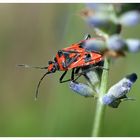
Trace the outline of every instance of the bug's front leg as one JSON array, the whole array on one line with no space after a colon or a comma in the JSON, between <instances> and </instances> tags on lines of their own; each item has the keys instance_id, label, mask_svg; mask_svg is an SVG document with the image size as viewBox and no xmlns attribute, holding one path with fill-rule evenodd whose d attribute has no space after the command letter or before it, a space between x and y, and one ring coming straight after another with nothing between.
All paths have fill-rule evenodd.
<instances>
[{"instance_id":1,"label":"bug's front leg","mask_svg":"<svg viewBox=\"0 0 140 140\"><path fill-rule=\"evenodd\" d=\"M72 69L71 78L70 79L64 80L63 79L68 71L67 69L62 75L59 80L60 83L68 82L69 81L73 81L74 79L74 68Z\"/></svg>"},{"instance_id":2,"label":"bug's front leg","mask_svg":"<svg viewBox=\"0 0 140 140\"><path fill-rule=\"evenodd\" d=\"M71 80L67 79L69 80L64 80L63 82L63 79L67 72L67 69L61 76L59 80L60 83L63 83Z\"/></svg>"}]
</instances>

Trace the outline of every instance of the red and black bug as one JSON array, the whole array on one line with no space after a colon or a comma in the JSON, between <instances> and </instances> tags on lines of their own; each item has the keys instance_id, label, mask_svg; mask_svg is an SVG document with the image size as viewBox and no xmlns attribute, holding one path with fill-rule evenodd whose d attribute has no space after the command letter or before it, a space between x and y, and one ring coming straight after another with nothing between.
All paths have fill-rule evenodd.
<instances>
[{"instance_id":1,"label":"red and black bug","mask_svg":"<svg viewBox=\"0 0 140 140\"><path fill-rule=\"evenodd\" d=\"M49 61L47 67L34 67L32 68L47 69L47 72L43 75L39 81L38 86L37 84L36 95L36 99L38 95L38 92L41 82L47 74L54 73L57 71L64 71L64 72L60 78L59 80L61 84L62 83L70 81L75 81L86 71L79 73L79 71L81 68L85 68L89 66L92 66L92 68L100 68L100 66L96 65L99 62L103 60L103 55L98 52L93 51L95 50L87 51L85 50L84 45L83 45L85 41L89 39L94 39L95 41L95 38L90 38L90 35L86 35L88 36L83 40L77 43L71 45L71 46L58 51L54 59L54 61ZM69 70L72 69L71 75L70 79L64 80L63 79L65 76L68 70ZM17 66L31 67L30 66L22 64L20 65ZM74 76L77 75L76 77Z\"/></svg>"}]
</instances>

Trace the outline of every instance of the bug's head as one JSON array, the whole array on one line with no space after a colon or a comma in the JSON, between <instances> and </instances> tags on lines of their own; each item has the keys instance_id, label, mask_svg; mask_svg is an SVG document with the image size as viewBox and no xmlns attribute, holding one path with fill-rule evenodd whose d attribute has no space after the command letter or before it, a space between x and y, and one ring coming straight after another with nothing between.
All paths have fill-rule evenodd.
<instances>
[{"instance_id":1,"label":"bug's head","mask_svg":"<svg viewBox=\"0 0 140 140\"><path fill-rule=\"evenodd\" d=\"M57 69L58 71L58 67L56 62L49 61L48 64L49 64L48 68L48 72L52 73L56 72Z\"/></svg>"}]
</instances>

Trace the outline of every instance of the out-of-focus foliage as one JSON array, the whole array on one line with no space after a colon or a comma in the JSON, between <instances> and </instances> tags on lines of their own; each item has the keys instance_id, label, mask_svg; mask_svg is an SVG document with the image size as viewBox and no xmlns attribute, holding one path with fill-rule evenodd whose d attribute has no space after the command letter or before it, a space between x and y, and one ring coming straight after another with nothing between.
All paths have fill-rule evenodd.
<instances>
[{"instance_id":1,"label":"out-of-focus foliage","mask_svg":"<svg viewBox=\"0 0 140 140\"><path fill-rule=\"evenodd\" d=\"M137 5L125 4L100 4L88 3L86 9L81 10L81 16L86 22L94 31L97 37L93 39L86 39L86 43L83 44L84 49L87 51L96 51L100 52L103 56L105 58L109 58L108 62L112 60L112 58L117 58L120 56L125 56L125 52L133 53L135 52L139 52L140 48L140 42L139 38L135 39L131 38L126 40L121 37L120 34L123 29L123 27L128 26L134 26L140 23L140 12ZM129 98L125 95L130 91L132 85L136 81L137 77L137 74L132 73L132 76L131 73L129 78L123 78L128 80L122 80L117 83L110 88L105 95L101 96L102 91L98 92L99 90L98 88L97 95L96 97L99 98L99 102L108 105L112 106L113 108L117 108L120 103L123 99L127 99ZM71 85L70 83L70 88L74 90L75 92L85 96L86 97L91 97L91 92L92 92L91 88L84 84L76 84L78 83L73 84L73 81ZM121 15L117 15L118 11L121 11ZM136 79L132 82L131 83L131 78ZM95 68L93 69L87 71L95 71ZM96 110L98 110L99 106L98 104ZM96 64L97 67L99 67L99 64ZM89 77L87 80L92 78L93 77ZM96 89L99 87L102 88L102 86L98 86ZM103 81L101 81L101 83L106 83ZM95 89L96 85L92 88ZM99 74L95 72L97 76ZM98 117L100 116L96 117L94 118L100 118ZM103 78L104 74L102 74ZM94 135L92 136L96 136L98 135ZM90 37L90 35L87 36ZM94 66L91 67L95 67L95 65ZM94 85L93 82L92 85ZM129 6L129 11L128 9ZM122 10L125 9L127 10ZM95 122L96 124L96 119Z\"/></svg>"},{"instance_id":2,"label":"out-of-focus foliage","mask_svg":"<svg viewBox=\"0 0 140 140\"><path fill-rule=\"evenodd\" d=\"M40 70L24 69L20 69L16 67L17 64L24 63L35 65L46 66L48 61L51 60L59 49L66 47L71 44L82 39L85 33L89 33L94 36L92 29L85 24L81 18L80 18L77 13L86 6L82 4L0 4L0 20L1 18L0 27L0 60L1 64L0 75L1 79L0 90L0 136L90 136L91 132L93 118L95 110L94 106L96 101L91 98L86 98L72 93L72 92L68 87L68 83L60 84L58 79L62 73L58 72L52 75L48 75L40 87L40 94L38 100L34 102L35 91L38 80L44 71ZM131 102L123 102L118 109L107 108L106 112L103 136L140 136L139 132L140 128L139 121L140 115L139 106L140 102L139 85L139 78L131 91L131 97L135 97L137 101ZM114 62L110 72L110 81L109 85L115 84L118 81L127 73L134 71L140 76L139 71L140 67L139 63L140 55L138 52L133 54L128 54L127 59L120 59ZM136 38L140 36L140 26L138 25L134 27L123 27L122 36L126 38L136 37Z\"/></svg>"}]
</instances>

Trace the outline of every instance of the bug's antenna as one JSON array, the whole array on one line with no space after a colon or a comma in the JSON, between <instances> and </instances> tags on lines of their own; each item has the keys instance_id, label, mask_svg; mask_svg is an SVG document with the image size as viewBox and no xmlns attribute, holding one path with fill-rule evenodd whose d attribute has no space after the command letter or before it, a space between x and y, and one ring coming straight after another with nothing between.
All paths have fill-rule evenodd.
<instances>
[{"instance_id":1,"label":"bug's antenna","mask_svg":"<svg viewBox=\"0 0 140 140\"><path fill-rule=\"evenodd\" d=\"M42 81L47 74L52 73L50 72L46 72L41 78L39 81L38 85L37 86L35 98L35 101L37 99L38 95L39 91L38 93L40 85Z\"/></svg>"},{"instance_id":2,"label":"bug's antenna","mask_svg":"<svg viewBox=\"0 0 140 140\"><path fill-rule=\"evenodd\" d=\"M18 64L17 66L26 68L30 68L43 69L47 69L49 67L42 67L34 66L30 66L26 64Z\"/></svg>"}]
</instances>

